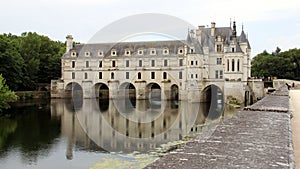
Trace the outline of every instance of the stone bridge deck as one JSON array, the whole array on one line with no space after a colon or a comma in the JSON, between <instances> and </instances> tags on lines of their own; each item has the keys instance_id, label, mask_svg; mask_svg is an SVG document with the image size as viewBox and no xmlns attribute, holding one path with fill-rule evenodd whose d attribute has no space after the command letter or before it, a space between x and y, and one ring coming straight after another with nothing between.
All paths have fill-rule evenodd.
<instances>
[{"instance_id":1,"label":"stone bridge deck","mask_svg":"<svg viewBox=\"0 0 300 169\"><path fill-rule=\"evenodd\" d=\"M193 168L206 168L210 169L215 168L219 169L226 168L235 168L239 169L244 168L260 168L264 169L271 168L294 168L295 166L294 162L289 106L289 97L287 89L283 88L279 91L266 97L262 100L240 112L232 118L225 121L212 130L187 143L184 147L173 152L163 157L146 167L147 168L184 168L188 169Z\"/></svg>"}]
</instances>

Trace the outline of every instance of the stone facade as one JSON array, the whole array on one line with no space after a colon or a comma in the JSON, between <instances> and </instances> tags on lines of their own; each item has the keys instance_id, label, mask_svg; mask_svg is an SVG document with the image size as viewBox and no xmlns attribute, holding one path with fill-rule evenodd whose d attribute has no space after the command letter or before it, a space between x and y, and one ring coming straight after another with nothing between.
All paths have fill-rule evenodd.
<instances>
[{"instance_id":1,"label":"stone facade","mask_svg":"<svg viewBox=\"0 0 300 169\"><path fill-rule=\"evenodd\" d=\"M186 40L159 41L137 42L104 43L94 44L76 44L73 47L73 37L69 35L67 38L66 52L62 58L62 78L59 80L53 80L51 86L51 97L56 98L63 98L68 97L75 84L82 89L83 98L94 98L99 96L99 90L106 89L110 98L121 98L124 89L135 89L134 96L138 99L147 99L154 93L155 89L161 89L161 98L165 100L174 98L178 96L178 100L201 101L206 101L207 98L205 92L212 88L210 86L216 86L224 93L225 97L232 96L243 102L246 90L252 90L247 86L251 72L251 47L243 29L238 37L237 34L236 25L233 21L233 27L217 27L213 21L210 27L199 26L197 30L189 30ZM257 93L255 97L261 97L262 93Z\"/></svg>"}]
</instances>

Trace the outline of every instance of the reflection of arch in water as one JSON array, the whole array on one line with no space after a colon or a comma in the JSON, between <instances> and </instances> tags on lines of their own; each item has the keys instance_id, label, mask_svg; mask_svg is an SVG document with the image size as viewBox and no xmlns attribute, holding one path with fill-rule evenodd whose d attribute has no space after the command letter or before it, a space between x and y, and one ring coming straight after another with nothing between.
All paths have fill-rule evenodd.
<instances>
[{"instance_id":1,"label":"reflection of arch in water","mask_svg":"<svg viewBox=\"0 0 300 169\"><path fill-rule=\"evenodd\" d=\"M109 97L109 88L107 84L103 83L97 83L94 85L95 93L96 97L100 99L108 99Z\"/></svg>"},{"instance_id":2,"label":"reflection of arch in water","mask_svg":"<svg viewBox=\"0 0 300 169\"><path fill-rule=\"evenodd\" d=\"M72 98L71 103L71 108L75 111L77 111L81 109L82 108L83 96L83 90L81 86L78 83L74 82L70 82L72 83L68 83L65 88L65 94L66 98Z\"/></svg>"},{"instance_id":3,"label":"reflection of arch in water","mask_svg":"<svg viewBox=\"0 0 300 169\"><path fill-rule=\"evenodd\" d=\"M222 91L218 86L214 85L210 85L206 87L205 87L203 91L202 90L201 99L202 101L208 103L209 108L208 117L210 119L216 119L220 117L224 110L224 95Z\"/></svg>"},{"instance_id":4,"label":"reflection of arch in water","mask_svg":"<svg viewBox=\"0 0 300 169\"><path fill-rule=\"evenodd\" d=\"M124 96L126 98L135 98L136 96L136 90L135 86L131 83L127 82L122 83L119 87L120 92L121 96Z\"/></svg>"},{"instance_id":5,"label":"reflection of arch in water","mask_svg":"<svg viewBox=\"0 0 300 169\"><path fill-rule=\"evenodd\" d=\"M170 99L173 100L174 100L178 101L179 99L179 89L178 85L174 84L171 86L171 95Z\"/></svg>"}]
</instances>

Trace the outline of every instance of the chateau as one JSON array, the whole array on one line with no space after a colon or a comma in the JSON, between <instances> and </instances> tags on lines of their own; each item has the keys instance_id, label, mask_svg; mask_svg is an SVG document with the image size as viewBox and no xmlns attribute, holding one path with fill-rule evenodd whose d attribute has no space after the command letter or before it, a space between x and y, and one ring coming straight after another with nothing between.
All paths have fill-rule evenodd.
<instances>
[{"instance_id":1,"label":"chateau","mask_svg":"<svg viewBox=\"0 0 300 169\"><path fill-rule=\"evenodd\" d=\"M73 37L68 34L67 39L66 52L62 58L62 79L51 81L51 98L65 98L70 97L73 89L81 89L83 98L94 98L106 96L112 99L120 98L125 96L124 94L134 95L136 99L148 99L153 95L159 95L162 100L176 99L197 102L205 102L212 98L213 91L222 91L225 100L230 97L235 97L240 103L251 97L255 99L263 96L263 86L261 81L251 79L251 47L248 39L243 29L238 35L235 21L228 27L216 27L216 23L212 22L210 27L200 26L197 29L188 31L187 38L183 40L159 41L135 42L100 43L96 44L77 44L73 45Z\"/></svg>"}]
</instances>

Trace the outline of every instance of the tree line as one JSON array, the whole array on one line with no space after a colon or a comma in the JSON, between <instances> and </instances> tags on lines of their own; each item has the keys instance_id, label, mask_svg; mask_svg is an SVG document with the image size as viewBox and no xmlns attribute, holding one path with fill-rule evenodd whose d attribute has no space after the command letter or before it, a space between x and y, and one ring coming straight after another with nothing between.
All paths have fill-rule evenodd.
<instances>
[{"instance_id":1,"label":"tree line","mask_svg":"<svg viewBox=\"0 0 300 169\"><path fill-rule=\"evenodd\" d=\"M261 78L274 77L287 79L300 80L300 49L294 48L296 49L291 49L287 51L282 52L280 48L278 46L275 51L269 54L266 50L259 54L255 56L252 60L252 65L251 69L252 73L252 77L257 77Z\"/></svg>"},{"instance_id":2,"label":"tree line","mask_svg":"<svg viewBox=\"0 0 300 169\"><path fill-rule=\"evenodd\" d=\"M61 58L65 50L65 44L59 41L54 41L47 37L33 32L24 32L20 36L9 34L0 34L0 74L6 79L6 83L12 91L16 91L35 90L38 83L50 83L51 79L56 79L61 77Z\"/></svg>"}]
</instances>

